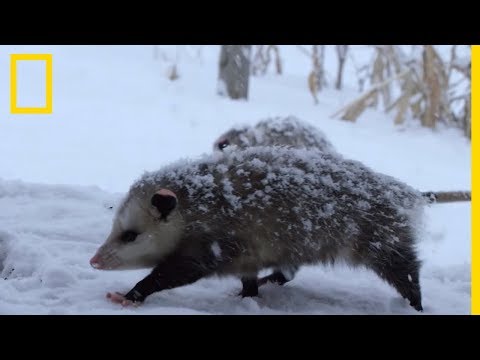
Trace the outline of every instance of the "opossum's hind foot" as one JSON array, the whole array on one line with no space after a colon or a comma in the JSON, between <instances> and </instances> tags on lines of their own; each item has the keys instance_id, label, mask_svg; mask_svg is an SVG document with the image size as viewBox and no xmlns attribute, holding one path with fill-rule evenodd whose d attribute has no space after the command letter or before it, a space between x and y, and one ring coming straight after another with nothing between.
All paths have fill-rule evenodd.
<instances>
[{"instance_id":1,"label":"opossum's hind foot","mask_svg":"<svg viewBox=\"0 0 480 360\"><path fill-rule=\"evenodd\" d=\"M280 271L276 271L271 274L262 278L258 279L258 285L261 286L267 283L268 282L275 283L279 285L283 285L287 282L291 280L292 279L287 279L285 275Z\"/></svg>"},{"instance_id":2,"label":"opossum's hind foot","mask_svg":"<svg viewBox=\"0 0 480 360\"><path fill-rule=\"evenodd\" d=\"M107 298L108 299L114 303L116 303L120 304L125 307L128 306L132 305L134 306L138 306L138 303L132 301L125 298L125 296L117 292L113 293L108 292L106 296Z\"/></svg>"},{"instance_id":3,"label":"opossum's hind foot","mask_svg":"<svg viewBox=\"0 0 480 360\"><path fill-rule=\"evenodd\" d=\"M388 262L384 262L373 266L374 271L382 278L392 285L399 293L404 298L408 300L413 308L418 311L423 311L421 296L421 291L419 281L419 264L413 254L399 254L393 258L391 257Z\"/></svg>"},{"instance_id":4,"label":"opossum's hind foot","mask_svg":"<svg viewBox=\"0 0 480 360\"><path fill-rule=\"evenodd\" d=\"M410 302L410 305L416 310L420 312L423 312L423 305L422 307L421 303L414 303Z\"/></svg>"},{"instance_id":5,"label":"opossum's hind foot","mask_svg":"<svg viewBox=\"0 0 480 360\"><path fill-rule=\"evenodd\" d=\"M242 284L242 291L237 295L244 297L254 297L258 296L258 283L256 275L255 277L243 277L241 278Z\"/></svg>"},{"instance_id":6,"label":"opossum's hind foot","mask_svg":"<svg viewBox=\"0 0 480 360\"><path fill-rule=\"evenodd\" d=\"M410 306L411 306L416 310L423 313L423 308L421 300L421 293L420 286L418 280L418 271L416 274L412 274L412 271L407 273L399 274L393 274L389 276L390 280L387 279L388 282L392 284L401 295L410 302ZM406 282L403 278L407 278Z\"/></svg>"}]
</instances>

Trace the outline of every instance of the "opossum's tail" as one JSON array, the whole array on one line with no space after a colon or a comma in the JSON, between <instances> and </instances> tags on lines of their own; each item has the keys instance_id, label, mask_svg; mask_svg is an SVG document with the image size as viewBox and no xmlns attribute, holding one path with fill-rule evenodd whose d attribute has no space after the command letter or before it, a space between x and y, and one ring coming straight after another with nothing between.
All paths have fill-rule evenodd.
<instances>
[{"instance_id":1,"label":"opossum's tail","mask_svg":"<svg viewBox=\"0 0 480 360\"><path fill-rule=\"evenodd\" d=\"M428 191L430 192L422 192L422 196L426 199L429 204L436 203L461 202L459 201L471 201L471 191L454 191L438 192L434 192Z\"/></svg>"}]
</instances>

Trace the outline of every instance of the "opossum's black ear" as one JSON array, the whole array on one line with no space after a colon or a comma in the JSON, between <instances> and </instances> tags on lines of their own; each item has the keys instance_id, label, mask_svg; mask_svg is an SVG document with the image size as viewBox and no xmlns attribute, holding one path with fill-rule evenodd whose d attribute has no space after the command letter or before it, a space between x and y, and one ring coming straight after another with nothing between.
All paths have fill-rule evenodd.
<instances>
[{"instance_id":1,"label":"opossum's black ear","mask_svg":"<svg viewBox=\"0 0 480 360\"><path fill-rule=\"evenodd\" d=\"M167 189L161 189L154 194L151 199L151 203L160 213L162 218L166 218L177 205L177 198L175 194L171 191Z\"/></svg>"}]
</instances>

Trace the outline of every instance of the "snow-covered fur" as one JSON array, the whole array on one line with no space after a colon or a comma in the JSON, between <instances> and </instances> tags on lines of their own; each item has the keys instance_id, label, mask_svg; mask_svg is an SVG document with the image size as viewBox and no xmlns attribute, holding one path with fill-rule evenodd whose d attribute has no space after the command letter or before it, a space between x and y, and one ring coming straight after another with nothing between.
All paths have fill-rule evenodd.
<instances>
[{"instance_id":1,"label":"snow-covered fur","mask_svg":"<svg viewBox=\"0 0 480 360\"><path fill-rule=\"evenodd\" d=\"M325 134L313 126L300 120L294 116L289 116L285 117L277 117L265 119L259 122L254 126L238 126L231 129L219 137L214 143L214 150L218 151L230 146L234 145L242 149L253 146L263 146L282 145L291 146L297 148L314 148L326 152L335 152L335 149L327 138Z\"/></svg>"},{"instance_id":2,"label":"snow-covered fur","mask_svg":"<svg viewBox=\"0 0 480 360\"><path fill-rule=\"evenodd\" d=\"M392 285L418 310L422 310L419 280L419 263L415 250L415 242L422 208L426 201L420 192L388 176L374 172L359 162L345 159L334 154L305 149L275 147L254 147L211 155L196 161L180 161L155 172L146 174L134 184L117 212L112 232L106 242L94 257L96 264L102 263L101 268L116 269L153 266L157 262L155 270L128 293L127 298L140 301L153 292L190 283L208 275L249 275L270 267L279 268L306 264L331 263L341 259L352 265L363 265L371 269ZM172 194L157 204L155 198L159 192Z\"/></svg>"}]
</instances>

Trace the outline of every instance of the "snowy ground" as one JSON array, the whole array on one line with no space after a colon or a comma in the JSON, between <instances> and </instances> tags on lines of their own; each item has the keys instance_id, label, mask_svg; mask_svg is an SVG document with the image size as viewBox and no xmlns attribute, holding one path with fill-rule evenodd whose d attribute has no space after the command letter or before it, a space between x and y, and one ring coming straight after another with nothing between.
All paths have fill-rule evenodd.
<instances>
[{"instance_id":1,"label":"snowy ground","mask_svg":"<svg viewBox=\"0 0 480 360\"><path fill-rule=\"evenodd\" d=\"M330 114L357 95L355 79L351 68L347 69L346 90L339 92L328 90L320 94L320 104L315 107L306 87L309 61L294 47L283 47L286 74L279 78L272 74L252 79L249 102L235 102L215 96L218 47L203 48L201 59L196 58L193 51L180 53L179 80L170 83L165 74L168 62L153 57L153 47L79 46L48 47L44 46L20 47L0 46L0 281L0 314L283 314L287 313L332 314L416 314L393 289L368 271L337 266L332 268L310 267L302 269L293 281L282 287L270 285L261 288L261 297L252 299L242 299L236 296L241 283L234 278L201 280L196 284L152 295L140 308L124 309L105 300L106 291L128 291L148 271L100 272L89 267L88 260L109 233L113 211L108 207L117 203L132 181L145 170L152 170L180 157L194 157L211 150L212 143L220 133L237 123L252 123L269 116L293 114L319 127L344 156L362 161L376 170L396 177L421 190L470 190L470 143L456 130L440 129L434 133L410 123L401 127L393 127L391 116L369 109L355 125L330 118ZM427 211L427 228L419 246L424 264L421 275L425 314L466 314L470 312L470 203L432 205ZM54 55L54 115L10 115L9 110L9 53L45 53ZM22 88L21 105L38 101L38 86L30 88L25 84L42 78L33 68L25 67L26 75L19 80ZM175 47L163 47L167 57L174 57ZM328 54L327 63L335 70L332 54Z\"/></svg>"}]
</instances>

